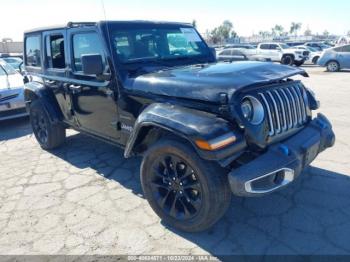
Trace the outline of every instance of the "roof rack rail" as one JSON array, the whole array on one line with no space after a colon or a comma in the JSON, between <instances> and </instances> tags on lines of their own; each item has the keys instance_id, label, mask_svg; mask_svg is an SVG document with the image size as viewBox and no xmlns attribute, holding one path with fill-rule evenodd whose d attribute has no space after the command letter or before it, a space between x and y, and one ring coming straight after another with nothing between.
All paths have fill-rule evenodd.
<instances>
[{"instance_id":1,"label":"roof rack rail","mask_svg":"<svg viewBox=\"0 0 350 262\"><path fill-rule=\"evenodd\" d=\"M73 27L88 26L95 26L96 24L96 22L68 22L67 25L67 27L71 28Z\"/></svg>"}]
</instances>

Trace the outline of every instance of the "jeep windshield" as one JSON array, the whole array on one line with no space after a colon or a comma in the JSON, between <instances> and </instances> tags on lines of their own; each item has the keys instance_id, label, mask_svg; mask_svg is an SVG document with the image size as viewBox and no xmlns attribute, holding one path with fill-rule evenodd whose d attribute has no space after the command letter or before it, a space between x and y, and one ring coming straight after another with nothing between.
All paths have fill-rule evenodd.
<instances>
[{"instance_id":1,"label":"jeep windshield","mask_svg":"<svg viewBox=\"0 0 350 262\"><path fill-rule=\"evenodd\" d=\"M127 29L119 29L112 30L111 34L113 49L117 58L118 62L125 66L134 64L142 67L147 66L159 66L170 67L183 64L191 64L212 62L211 51L194 28L177 25L171 25L167 27L155 24L151 26L148 24L144 27L138 26L137 28Z\"/></svg>"}]
</instances>

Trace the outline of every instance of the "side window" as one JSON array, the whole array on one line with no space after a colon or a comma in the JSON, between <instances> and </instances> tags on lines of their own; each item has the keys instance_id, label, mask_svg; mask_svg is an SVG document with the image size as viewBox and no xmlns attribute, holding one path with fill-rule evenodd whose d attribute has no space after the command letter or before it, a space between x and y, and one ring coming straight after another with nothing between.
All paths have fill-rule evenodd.
<instances>
[{"instance_id":1,"label":"side window","mask_svg":"<svg viewBox=\"0 0 350 262\"><path fill-rule=\"evenodd\" d=\"M28 66L39 67L41 67L41 45L40 40L41 42L41 37L38 35L34 36L28 36L25 41L25 49L26 63L24 63Z\"/></svg>"},{"instance_id":2,"label":"side window","mask_svg":"<svg viewBox=\"0 0 350 262\"><path fill-rule=\"evenodd\" d=\"M231 55L231 50L225 50L221 52L220 55Z\"/></svg>"},{"instance_id":3,"label":"side window","mask_svg":"<svg viewBox=\"0 0 350 262\"><path fill-rule=\"evenodd\" d=\"M338 47L336 48L332 49L336 52L343 52L343 47Z\"/></svg>"},{"instance_id":4,"label":"side window","mask_svg":"<svg viewBox=\"0 0 350 262\"><path fill-rule=\"evenodd\" d=\"M105 59L101 41L100 40L97 34L93 32L89 33L80 33L73 35L73 51L74 67L75 71L81 72L82 70L81 56L83 55L94 54L99 54L102 56L103 62L105 62L104 57Z\"/></svg>"},{"instance_id":5,"label":"side window","mask_svg":"<svg viewBox=\"0 0 350 262\"><path fill-rule=\"evenodd\" d=\"M268 50L269 48L269 44L261 44L260 47L260 49Z\"/></svg>"},{"instance_id":6,"label":"side window","mask_svg":"<svg viewBox=\"0 0 350 262\"><path fill-rule=\"evenodd\" d=\"M347 46L343 46L341 50L341 52L350 52L350 45L345 45Z\"/></svg>"},{"instance_id":7,"label":"side window","mask_svg":"<svg viewBox=\"0 0 350 262\"><path fill-rule=\"evenodd\" d=\"M278 49L278 45L274 44L271 44L270 47L271 50L275 50Z\"/></svg>"},{"instance_id":8,"label":"side window","mask_svg":"<svg viewBox=\"0 0 350 262\"><path fill-rule=\"evenodd\" d=\"M64 39L63 35L59 34L60 35L52 35L47 37L46 42L46 52L48 63L48 68L52 68L61 69L65 68L65 56Z\"/></svg>"}]
</instances>

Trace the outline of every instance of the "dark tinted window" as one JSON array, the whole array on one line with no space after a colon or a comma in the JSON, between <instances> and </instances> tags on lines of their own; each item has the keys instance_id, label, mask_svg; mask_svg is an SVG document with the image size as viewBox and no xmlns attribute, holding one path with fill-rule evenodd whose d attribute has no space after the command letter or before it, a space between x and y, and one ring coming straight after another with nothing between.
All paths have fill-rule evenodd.
<instances>
[{"instance_id":1,"label":"dark tinted window","mask_svg":"<svg viewBox=\"0 0 350 262\"><path fill-rule=\"evenodd\" d=\"M40 45L41 37L39 36L30 36L26 38L25 46L26 58L26 65L29 66L41 67L41 43Z\"/></svg>"},{"instance_id":2,"label":"dark tinted window","mask_svg":"<svg viewBox=\"0 0 350 262\"><path fill-rule=\"evenodd\" d=\"M48 67L50 68L54 68L61 69L65 68L65 56L64 39L63 35L59 34L61 35L52 35L48 37L46 43L47 47L46 47L48 62Z\"/></svg>"},{"instance_id":3,"label":"dark tinted window","mask_svg":"<svg viewBox=\"0 0 350 262\"><path fill-rule=\"evenodd\" d=\"M265 49L265 50L269 49L269 46L271 45L267 44L261 44L260 47L260 49Z\"/></svg>"},{"instance_id":4,"label":"dark tinted window","mask_svg":"<svg viewBox=\"0 0 350 262\"><path fill-rule=\"evenodd\" d=\"M342 51L340 52L350 52L350 45L347 45L342 47Z\"/></svg>"},{"instance_id":5,"label":"dark tinted window","mask_svg":"<svg viewBox=\"0 0 350 262\"><path fill-rule=\"evenodd\" d=\"M271 44L270 47L270 49L274 50L278 49L278 45L275 44Z\"/></svg>"},{"instance_id":6,"label":"dark tinted window","mask_svg":"<svg viewBox=\"0 0 350 262\"><path fill-rule=\"evenodd\" d=\"M95 54L99 54L103 57L101 58L104 59L102 44L97 34L92 32L90 33L83 33L75 34L73 37L73 46L74 66L76 71L82 71L81 57L82 55Z\"/></svg>"},{"instance_id":7,"label":"dark tinted window","mask_svg":"<svg viewBox=\"0 0 350 262\"><path fill-rule=\"evenodd\" d=\"M338 47L336 48L332 49L336 52L342 52L343 47Z\"/></svg>"}]
</instances>

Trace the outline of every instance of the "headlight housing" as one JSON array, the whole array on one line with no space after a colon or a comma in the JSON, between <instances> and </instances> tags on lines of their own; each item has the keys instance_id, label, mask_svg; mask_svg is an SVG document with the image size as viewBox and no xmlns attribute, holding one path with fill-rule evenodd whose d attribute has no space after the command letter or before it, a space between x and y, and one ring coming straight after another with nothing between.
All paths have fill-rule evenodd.
<instances>
[{"instance_id":1,"label":"headlight housing","mask_svg":"<svg viewBox=\"0 0 350 262\"><path fill-rule=\"evenodd\" d=\"M244 118L250 123L254 125L259 125L264 119L264 108L260 101L256 98L252 96L246 96L242 99L241 106L241 112Z\"/></svg>"}]
</instances>

